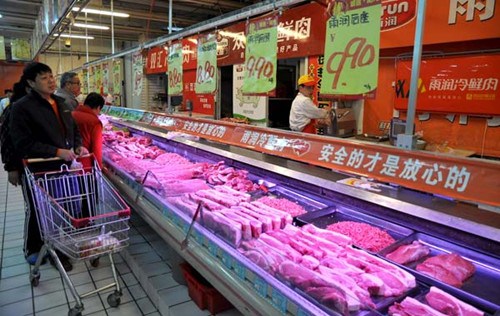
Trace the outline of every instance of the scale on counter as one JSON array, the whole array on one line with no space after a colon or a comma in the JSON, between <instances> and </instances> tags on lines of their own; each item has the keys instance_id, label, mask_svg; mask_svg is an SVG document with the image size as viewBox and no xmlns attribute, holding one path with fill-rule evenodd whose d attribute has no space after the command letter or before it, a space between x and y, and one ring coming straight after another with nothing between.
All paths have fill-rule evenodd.
<instances>
[{"instance_id":1,"label":"scale on counter","mask_svg":"<svg viewBox=\"0 0 500 316\"><path fill-rule=\"evenodd\" d=\"M339 137L350 137L356 135L356 121L353 108L338 108L337 105L338 102L334 102L334 105L329 117L331 123L323 128L324 135ZM329 106L329 102L320 102L319 108L322 108L325 104Z\"/></svg>"}]
</instances>

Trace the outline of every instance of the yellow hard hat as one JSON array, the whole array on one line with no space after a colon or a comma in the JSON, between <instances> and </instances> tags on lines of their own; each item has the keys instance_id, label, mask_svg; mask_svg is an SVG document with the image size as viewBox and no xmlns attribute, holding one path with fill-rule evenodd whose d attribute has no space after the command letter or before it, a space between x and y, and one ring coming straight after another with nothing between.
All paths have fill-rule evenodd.
<instances>
[{"instance_id":1,"label":"yellow hard hat","mask_svg":"<svg viewBox=\"0 0 500 316\"><path fill-rule=\"evenodd\" d=\"M298 84L299 86L301 85L310 86L314 86L316 85L316 81L312 76L308 75L302 75L298 80Z\"/></svg>"}]
</instances>

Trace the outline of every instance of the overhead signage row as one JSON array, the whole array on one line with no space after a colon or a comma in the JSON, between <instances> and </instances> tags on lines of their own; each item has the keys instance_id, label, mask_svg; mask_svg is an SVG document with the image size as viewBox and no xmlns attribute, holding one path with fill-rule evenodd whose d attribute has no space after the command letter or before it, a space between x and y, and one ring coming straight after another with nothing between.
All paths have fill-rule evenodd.
<instances>
[{"instance_id":1,"label":"overhead signage row","mask_svg":"<svg viewBox=\"0 0 500 316\"><path fill-rule=\"evenodd\" d=\"M500 32L500 6L492 0L450 0L448 1L427 1L423 44L425 45L473 40L500 38ZM277 41L277 58L282 59L324 55L326 22L331 17L325 14L326 7L318 2L315 2L284 10L278 18ZM414 41L417 0L382 0L380 23L381 30L380 41L380 49L384 49L413 46ZM245 33L246 21L231 25L216 32L217 40L217 67L238 64L243 64L245 60L246 38ZM149 49L147 55L146 74L165 73L167 64L164 45ZM197 65L196 60L196 50L197 35L186 39L182 39L182 45L190 52L183 62L184 69L195 69Z\"/></svg>"}]
</instances>

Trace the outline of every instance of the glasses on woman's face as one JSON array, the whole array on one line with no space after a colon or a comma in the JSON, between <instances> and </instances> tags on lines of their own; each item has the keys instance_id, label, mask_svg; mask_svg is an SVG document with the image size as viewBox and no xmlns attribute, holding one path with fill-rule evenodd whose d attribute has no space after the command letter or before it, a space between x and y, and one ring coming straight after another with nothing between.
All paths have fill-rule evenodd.
<instances>
[{"instance_id":1,"label":"glasses on woman's face","mask_svg":"<svg viewBox=\"0 0 500 316\"><path fill-rule=\"evenodd\" d=\"M71 84L81 86L82 85L81 82L70 82Z\"/></svg>"}]
</instances>

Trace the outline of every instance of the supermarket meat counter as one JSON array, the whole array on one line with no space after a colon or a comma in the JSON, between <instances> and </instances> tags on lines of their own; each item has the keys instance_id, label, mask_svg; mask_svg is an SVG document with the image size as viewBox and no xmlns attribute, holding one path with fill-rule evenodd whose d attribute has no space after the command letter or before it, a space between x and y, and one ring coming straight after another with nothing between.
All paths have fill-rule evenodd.
<instances>
[{"instance_id":1,"label":"supermarket meat counter","mask_svg":"<svg viewBox=\"0 0 500 316\"><path fill-rule=\"evenodd\" d=\"M109 169L108 176L133 207L160 235L245 315L390 315L413 310L432 315L450 315L458 311L472 315L495 314L500 310L500 248L498 227L472 223L432 208L446 208L449 203L434 198L425 206L430 197L418 192L388 189L387 195L398 195L402 202L391 201L374 193L337 184L345 176L332 171L223 144L187 137L174 138L161 130L135 123L114 121L114 125L129 132L115 132L105 135L105 162ZM191 237L183 244L193 217L195 222ZM499 219L492 213L491 220Z\"/></svg>"}]
</instances>

